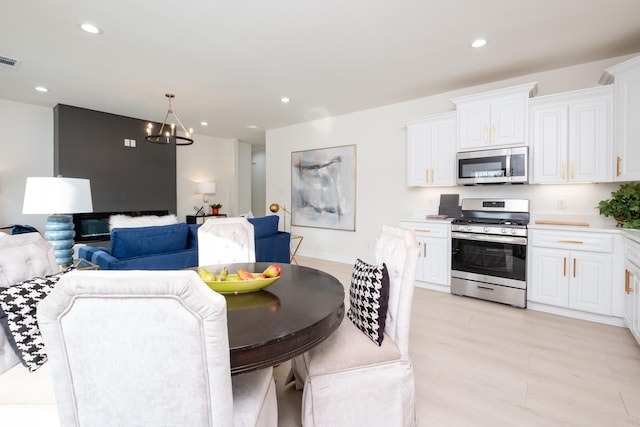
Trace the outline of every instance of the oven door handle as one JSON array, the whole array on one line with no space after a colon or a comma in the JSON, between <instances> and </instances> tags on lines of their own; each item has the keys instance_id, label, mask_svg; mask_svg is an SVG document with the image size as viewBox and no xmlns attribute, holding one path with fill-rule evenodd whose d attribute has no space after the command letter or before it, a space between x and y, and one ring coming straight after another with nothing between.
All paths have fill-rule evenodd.
<instances>
[{"instance_id":1,"label":"oven door handle","mask_svg":"<svg viewBox=\"0 0 640 427\"><path fill-rule=\"evenodd\" d=\"M506 236L495 235L481 234L470 233L452 232L451 235L452 239L465 240L481 241L488 242L503 243L521 245L527 245L527 238L522 237Z\"/></svg>"}]
</instances>

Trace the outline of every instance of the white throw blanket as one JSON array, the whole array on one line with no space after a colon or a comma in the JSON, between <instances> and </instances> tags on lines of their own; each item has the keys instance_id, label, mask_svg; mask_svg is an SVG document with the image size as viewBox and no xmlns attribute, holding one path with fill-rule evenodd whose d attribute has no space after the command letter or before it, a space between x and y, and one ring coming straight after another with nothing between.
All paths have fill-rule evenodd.
<instances>
[{"instance_id":1,"label":"white throw blanket","mask_svg":"<svg viewBox=\"0 0 640 427\"><path fill-rule=\"evenodd\" d=\"M169 214L171 215L159 216L155 216L151 215L147 216L135 216L135 217L124 215L112 215L109 220L110 230L117 228L132 228L137 227L158 226L176 224L179 222L175 214Z\"/></svg>"}]
</instances>

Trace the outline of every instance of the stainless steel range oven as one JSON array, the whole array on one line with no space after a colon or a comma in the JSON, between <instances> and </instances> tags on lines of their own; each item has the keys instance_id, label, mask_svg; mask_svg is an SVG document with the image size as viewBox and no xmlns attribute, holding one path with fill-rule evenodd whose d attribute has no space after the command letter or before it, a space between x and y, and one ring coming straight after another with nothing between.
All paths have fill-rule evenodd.
<instances>
[{"instance_id":1,"label":"stainless steel range oven","mask_svg":"<svg viewBox=\"0 0 640 427\"><path fill-rule=\"evenodd\" d=\"M463 295L512 305L518 307L526 308L527 225L530 217L528 200L518 199L462 199L462 216L452 221L452 269L451 292L457 295Z\"/></svg>"}]
</instances>

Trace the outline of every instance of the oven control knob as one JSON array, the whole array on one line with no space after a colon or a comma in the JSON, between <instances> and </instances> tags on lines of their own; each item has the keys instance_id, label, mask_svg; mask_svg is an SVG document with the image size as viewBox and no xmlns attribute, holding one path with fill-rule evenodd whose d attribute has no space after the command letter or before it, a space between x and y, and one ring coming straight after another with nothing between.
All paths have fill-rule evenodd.
<instances>
[{"instance_id":1,"label":"oven control knob","mask_svg":"<svg viewBox=\"0 0 640 427\"><path fill-rule=\"evenodd\" d=\"M502 228L501 231L503 234L507 234L509 231L509 229L507 228Z\"/></svg>"},{"instance_id":2,"label":"oven control knob","mask_svg":"<svg viewBox=\"0 0 640 427\"><path fill-rule=\"evenodd\" d=\"M490 228L489 227L485 227L483 228L484 232L489 232L490 230Z\"/></svg>"},{"instance_id":3,"label":"oven control knob","mask_svg":"<svg viewBox=\"0 0 640 427\"><path fill-rule=\"evenodd\" d=\"M511 234L517 234L517 230L518 231L516 228L512 228L511 230Z\"/></svg>"}]
</instances>

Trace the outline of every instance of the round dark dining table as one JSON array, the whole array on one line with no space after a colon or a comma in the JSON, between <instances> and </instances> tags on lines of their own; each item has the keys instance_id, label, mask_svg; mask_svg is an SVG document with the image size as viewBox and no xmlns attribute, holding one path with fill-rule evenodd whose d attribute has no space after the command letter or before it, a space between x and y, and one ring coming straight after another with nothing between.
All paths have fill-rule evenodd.
<instances>
[{"instance_id":1,"label":"round dark dining table","mask_svg":"<svg viewBox=\"0 0 640 427\"><path fill-rule=\"evenodd\" d=\"M236 294L224 293L227 303L227 318L229 338L231 373L235 374L252 371L279 364L305 352L326 339L342 322L345 310L344 303L344 287L335 277L316 269L302 266L278 263L281 268L280 277L275 283L261 290ZM250 272L262 272L273 263L265 262L203 266L216 275L225 265L231 273L235 273L239 268Z\"/></svg>"}]
</instances>

